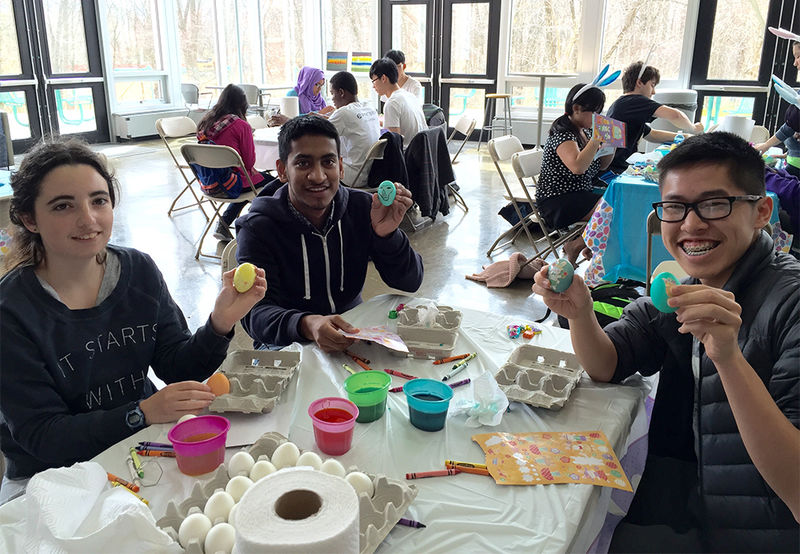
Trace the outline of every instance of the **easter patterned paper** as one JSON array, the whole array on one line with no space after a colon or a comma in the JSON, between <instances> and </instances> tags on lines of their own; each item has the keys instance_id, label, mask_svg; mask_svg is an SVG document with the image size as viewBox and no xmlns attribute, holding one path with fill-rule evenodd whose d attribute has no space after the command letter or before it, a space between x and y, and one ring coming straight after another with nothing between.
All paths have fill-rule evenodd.
<instances>
[{"instance_id":1,"label":"easter patterned paper","mask_svg":"<svg viewBox=\"0 0 800 554\"><path fill-rule=\"evenodd\" d=\"M604 486L632 491L631 486L612 447L602 431L580 431L576 432L541 432L514 434L510 433L492 433L473 435L472 440L478 443L486 454L486 466L498 485L529 485L575 483Z\"/></svg>"},{"instance_id":2,"label":"easter patterned paper","mask_svg":"<svg viewBox=\"0 0 800 554\"><path fill-rule=\"evenodd\" d=\"M388 330L383 326L377 326L373 327L362 327L356 333L351 333L340 330L339 332L343 335L350 338L374 342L393 350L407 353L409 350L402 338L398 335Z\"/></svg>"}]
</instances>

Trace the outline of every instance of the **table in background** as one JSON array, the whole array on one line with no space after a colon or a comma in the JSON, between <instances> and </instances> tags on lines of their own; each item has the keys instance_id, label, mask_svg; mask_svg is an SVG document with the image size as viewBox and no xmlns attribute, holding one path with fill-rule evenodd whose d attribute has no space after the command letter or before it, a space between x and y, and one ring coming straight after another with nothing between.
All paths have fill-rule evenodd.
<instances>
[{"instance_id":1,"label":"table in background","mask_svg":"<svg viewBox=\"0 0 800 554\"><path fill-rule=\"evenodd\" d=\"M592 252L592 258L585 275L586 282L593 286L603 281L614 282L621 277L645 282L647 233L646 228L647 217L652 210L652 204L661 200L658 185L638 176L622 174L611 182L587 226L583 236L586 243ZM767 192L773 200L773 210L770 222L773 227L773 238L777 250L788 252L792 238L782 230L778 218L779 200L773 192ZM660 262L672 259L659 236L653 236L652 267L656 267Z\"/></svg>"},{"instance_id":2,"label":"table in background","mask_svg":"<svg viewBox=\"0 0 800 554\"><path fill-rule=\"evenodd\" d=\"M256 157L254 167L261 171L267 170L272 171L276 169L276 161L279 157L278 152L278 134L281 127L268 127L255 130L253 135Z\"/></svg>"},{"instance_id":3,"label":"table in background","mask_svg":"<svg viewBox=\"0 0 800 554\"><path fill-rule=\"evenodd\" d=\"M609 510L627 506L633 494L615 489L578 484L527 486L499 486L489 477L465 474L411 481L419 491L406 516L427 524L427 529L393 528L377 551L421 552L466 549L472 551L586 552L595 545ZM345 465L403 480L406 472L442 469L445 458L481 462L486 458L481 448L469 438L475 434L493 432L577 431L602 430L608 437L632 482L637 482L643 466L646 431L645 401L651 390L652 380L632 378L623 385L593 384L585 374L560 412L513 403L498 427L466 427L466 415L450 415L443 431L428 433L411 426L404 394L390 393L385 415L374 423L356 424L351 451L338 458ZM273 412L266 414L231 414L232 432L244 421L259 434L274 430L287 436L303 450L317 450L307 409L312 401L324 396L345 396L342 383L349 374L341 365L351 360L342 354L325 354L311 344L302 347L300 367ZM522 322L522 318L463 310L463 320L455 351L459 353L475 351L479 354L457 378L476 377L485 371L495 372L516 346L527 342L571 352L568 331L547 326L532 341L508 339L505 325ZM142 489L157 520L163 516L168 502L185 500L197 479L180 474L173 459L157 459L165 472L158 486ZM398 358L379 346L362 343L352 349L370 359L373 369L389 367L424 377L439 378L451 366L434 366L430 361ZM125 462L129 447L141 440L165 441L169 425L153 425L105 451L93 460L119 476L129 475ZM389 310L410 298L383 294L343 314L349 322L358 326L384 324ZM472 405L473 385L455 388L451 411L462 401ZM392 387L406 382L394 376ZM229 459L236 449L229 448L226 454Z\"/></svg>"}]
</instances>

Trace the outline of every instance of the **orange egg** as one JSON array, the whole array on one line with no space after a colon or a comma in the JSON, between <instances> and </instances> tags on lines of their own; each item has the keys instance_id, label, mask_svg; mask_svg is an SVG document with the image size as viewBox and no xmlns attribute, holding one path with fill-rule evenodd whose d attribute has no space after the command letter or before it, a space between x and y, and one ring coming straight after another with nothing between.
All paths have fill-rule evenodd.
<instances>
[{"instance_id":1,"label":"orange egg","mask_svg":"<svg viewBox=\"0 0 800 554\"><path fill-rule=\"evenodd\" d=\"M227 377L222 373L216 373L209 377L206 384L210 387L213 393L218 396L230 393L230 383Z\"/></svg>"}]
</instances>

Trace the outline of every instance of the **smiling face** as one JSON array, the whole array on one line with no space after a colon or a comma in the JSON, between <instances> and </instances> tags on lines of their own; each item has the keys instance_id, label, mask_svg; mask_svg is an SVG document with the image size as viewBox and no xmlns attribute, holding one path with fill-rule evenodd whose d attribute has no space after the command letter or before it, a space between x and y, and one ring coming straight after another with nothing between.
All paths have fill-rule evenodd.
<instances>
[{"instance_id":1,"label":"smiling face","mask_svg":"<svg viewBox=\"0 0 800 554\"><path fill-rule=\"evenodd\" d=\"M344 91L341 89L336 89L331 86L329 90L332 102L335 107L338 108L342 107L347 104L344 97Z\"/></svg>"},{"instance_id":2,"label":"smiling face","mask_svg":"<svg viewBox=\"0 0 800 554\"><path fill-rule=\"evenodd\" d=\"M319 229L327 216L331 203L338 190L339 182L343 175L343 166L337 150L336 140L322 135L307 135L291 141L291 149L285 164L280 160L276 161L280 180L289 184L289 198L293 206Z\"/></svg>"},{"instance_id":3,"label":"smiling face","mask_svg":"<svg viewBox=\"0 0 800 554\"><path fill-rule=\"evenodd\" d=\"M70 260L81 259L91 259L104 250L110 238L113 221L113 211L108 184L98 172L89 165L61 165L48 173L41 182L39 194L34 203L34 213L22 215L22 220L28 230L40 234L48 261L58 258Z\"/></svg>"},{"instance_id":4,"label":"smiling face","mask_svg":"<svg viewBox=\"0 0 800 554\"><path fill-rule=\"evenodd\" d=\"M662 240L669 253L690 276L700 279L703 284L721 288L727 281L739 260L754 241L761 228L768 223L772 209L771 199L764 198L756 202L737 201L733 204L731 214L724 219L704 221L691 209L682 222L671 223L661 222ZM677 168L669 171L661 180L661 199L687 202L695 202L707 198L748 194L733 183L726 166L715 164L705 164Z\"/></svg>"},{"instance_id":5,"label":"smiling face","mask_svg":"<svg viewBox=\"0 0 800 554\"><path fill-rule=\"evenodd\" d=\"M325 79L323 77L322 79L315 83L313 87L313 94L315 95L319 94L322 89L323 88L325 83Z\"/></svg>"}]
</instances>

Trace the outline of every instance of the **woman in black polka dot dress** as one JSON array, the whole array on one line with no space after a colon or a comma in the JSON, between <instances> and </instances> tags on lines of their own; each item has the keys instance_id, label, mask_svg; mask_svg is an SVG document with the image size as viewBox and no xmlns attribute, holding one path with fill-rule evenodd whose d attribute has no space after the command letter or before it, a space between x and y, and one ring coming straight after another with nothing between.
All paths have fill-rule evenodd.
<instances>
[{"instance_id":1,"label":"woman in black polka dot dress","mask_svg":"<svg viewBox=\"0 0 800 554\"><path fill-rule=\"evenodd\" d=\"M593 137L591 132L593 115L602 111L605 100L605 94L598 88L590 88L575 96L585 86L579 83L570 90L565 103L565 114L553 122L544 149L542 166L536 190L535 199L540 214L551 228L564 228L576 222L589 220L601 196L592 191L592 181L595 176L610 165L614 152L599 158L595 158L602 145L599 135ZM566 243L564 248L568 259L574 264L578 256L586 247L581 236Z\"/></svg>"}]
</instances>

